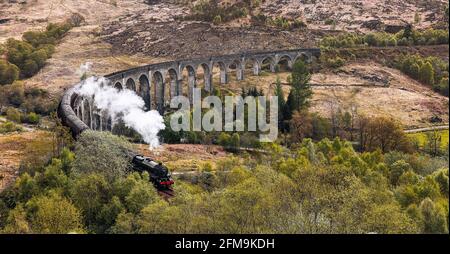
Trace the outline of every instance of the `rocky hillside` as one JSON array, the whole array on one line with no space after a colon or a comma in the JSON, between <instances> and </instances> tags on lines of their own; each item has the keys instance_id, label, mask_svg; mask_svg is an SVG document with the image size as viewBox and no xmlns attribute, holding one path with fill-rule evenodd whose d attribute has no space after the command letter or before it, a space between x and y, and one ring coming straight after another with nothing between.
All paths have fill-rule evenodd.
<instances>
[{"instance_id":1,"label":"rocky hillside","mask_svg":"<svg viewBox=\"0 0 450 254\"><path fill-rule=\"evenodd\" d=\"M406 23L414 24L418 28L426 28L445 20L444 15L445 6L448 5L448 1L438 0L351 0L264 0L260 7L260 11L269 16L275 17L279 16L294 19L303 19L308 25L308 27L318 29L334 29L360 31L383 30L390 32L394 32L402 28Z\"/></svg>"}]
</instances>

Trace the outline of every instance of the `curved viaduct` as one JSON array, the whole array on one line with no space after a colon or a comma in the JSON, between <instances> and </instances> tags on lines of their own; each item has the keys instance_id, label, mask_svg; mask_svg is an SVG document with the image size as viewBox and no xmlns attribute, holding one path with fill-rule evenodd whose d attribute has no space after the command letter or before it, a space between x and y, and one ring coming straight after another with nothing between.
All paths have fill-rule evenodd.
<instances>
[{"instance_id":1,"label":"curved viaduct","mask_svg":"<svg viewBox=\"0 0 450 254\"><path fill-rule=\"evenodd\" d=\"M125 89L133 90L143 98L147 110L155 109L162 113L169 104L172 97L180 95L184 95L192 99L193 88L200 87L210 93L216 84L213 80L213 73L219 73L217 83L227 84L233 75L236 80L244 80L246 75L258 75L264 70L275 72L278 66L283 65L287 68L291 68L294 62L300 59L309 62L320 56L320 49L314 48L303 48L287 50L250 52L194 59L180 60L151 64L113 73L105 76L109 80L109 84L120 90ZM93 104L93 98L83 98L75 93L74 86L66 91L62 99L58 112L64 124L70 127L75 136L82 131L89 128L97 130L112 130L112 123L108 113L97 110Z\"/></svg>"}]
</instances>

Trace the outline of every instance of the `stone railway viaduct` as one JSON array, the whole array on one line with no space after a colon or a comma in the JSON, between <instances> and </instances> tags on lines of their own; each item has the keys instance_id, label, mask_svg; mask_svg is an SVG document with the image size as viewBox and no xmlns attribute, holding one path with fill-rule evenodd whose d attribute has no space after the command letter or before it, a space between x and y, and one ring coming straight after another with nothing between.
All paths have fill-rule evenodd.
<instances>
[{"instance_id":1,"label":"stone railway viaduct","mask_svg":"<svg viewBox=\"0 0 450 254\"><path fill-rule=\"evenodd\" d=\"M125 89L133 90L143 98L147 110L155 109L162 113L169 104L172 97L180 95L186 95L192 100L192 88L201 87L208 92L213 91L214 84L213 79L213 70L219 70L219 84L227 84L234 72L236 80L245 80L246 70L250 69L253 75L259 75L264 69L275 73L277 66L283 65L290 69L294 62L300 59L304 61L311 62L320 55L320 49L314 48L305 48L287 50L251 52L194 59L180 60L151 64L113 73L105 76L109 80L109 84L120 90ZM76 94L74 86L64 93L59 109L59 114L64 124L70 127L75 136L82 131L88 129L111 131L113 126L107 112L102 112L95 108L92 98L84 98Z\"/></svg>"}]
</instances>

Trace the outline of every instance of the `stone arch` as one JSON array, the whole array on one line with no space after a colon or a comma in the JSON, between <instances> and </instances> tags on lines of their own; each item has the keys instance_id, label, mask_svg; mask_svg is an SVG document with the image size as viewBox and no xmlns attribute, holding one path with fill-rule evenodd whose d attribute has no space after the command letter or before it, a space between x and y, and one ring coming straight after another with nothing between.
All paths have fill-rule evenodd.
<instances>
[{"instance_id":1,"label":"stone arch","mask_svg":"<svg viewBox=\"0 0 450 254\"><path fill-rule=\"evenodd\" d=\"M165 89L164 78L163 74L159 71L155 71L152 76L152 80L155 92L155 97L154 95L155 100L156 108L160 113L162 113L164 108L164 99Z\"/></svg>"},{"instance_id":2,"label":"stone arch","mask_svg":"<svg viewBox=\"0 0 450 254\"><path fill-rule=\"evenodd\" d=\"M227 67L225 63L220 61L218 61L213 63L213 75L214 75L216 71L214 70L218 68L219 72L219 80L220 84L224 84L228 83L228 78Z\"/></svg>"},{"instance_id":3,"label":"stone arch","mask_svg":"<svg viewBox=\"0 0 450 254\"><path fill-rule=\"evenodd\" d=\"M78 118L82 120L83 120L83 108L82 104L79 104L76 109L76 112L75 112Z\"/></svg>"},{"instance_id":4,"label":"stone arch","mask_svg":"<svg viewBox=\"0 0 450 254\"><path fill-rule=\"evenodd\" d=\"M79 119L83 120L83 99L82 97L75 94L72 97L71 106L73 109L76 115Z\"/></svg>"},{"instance_id":5,"label":"stone arch","mask_svg":"<svg viewBox=\"0 0 450 254\"><path fill-rule=\"evenodd\" d=\"M259 75L261 70L260 64L257 59L253 58L248 58L250 59L246 59L244 65L244 75L248 74L255 75Z\"/></svg>"},{"instance_id":6,"label":"stone arch","mask_svg":"<svg viewBox=\"0 0 450 254\"><path fill-rule=\"evenodd\" d=\"M133 91L136 91L136 86L135 82L133 78L128 78L128 80L126 82L126 88Z\"/></svg>"},{"instance_id":7,"label":"stone arch","mask_svg":"<svg viewBox=\"0 0 450 254\"><path fill-rule=\"evenodd\" d=\"M197 68L196 73L197 80L202 80L202 82L197 82L197 86L199 86L200 83L201 85L201 87L206 91L211 92L212 90L212 83L211 85L212 78L212 74L209 65L205 63L201 63Z\"/></svg>"},{"instance_id":8,"label":"stone arch","mask_svg":"<svg viewBox=\"0 0 450 254\"><path fill-rule=\"evenodd\" d=\"M95 130L100 130L101 132L102 128L102 124L101 119L100 112L94 112L93 115L93 120L92 118L93 123L92 124L92 128Z\"/></svg>"},{"instance_id":9,"label":"stone arch","mask_svg":"<svg viewBox=\"0 0 450 254\"><path fill-rule=\"evenodd\" d=\"M279 57L277 63L277 67L279 71L288 71L292 69L293 63L292 58L288 55L283 55Z\"/></svg>"},{"instance_id":10,"label":"stone arch","mask_svg":"<svg viewBox=\"0 0 450 254\"><path fill-rule=\"evenodd\" d=\"M239 81L244 79L244 67L242 66L243 64L240 60L234 59L229 65L229 69L231 70L235 70L236 72L236 80L238 80Z\"/></svg>"},{"instance_id":11,"label":"stone arch","mask_svg":"<svg viewBox=\"0 0 450 254\"><path fill-rule=\"evenodd\" d=\"M151 102L150 87L150 83L148 78L147 75L143 74L139 77L139 93L140 95L143 99L145 103L146 110L151 110Z\"/></svg>"},{"instance_id":12,"label":"stone arch","mask_svg":"<svg viewBox=\"0 0 450 254\"><path fill-rule=\"evenodd\" d=\"M299 53L296 57L294 61L294 63L300 60L301 60L306 63L309 62L309 56L304 52L300 52L302 53Z\"/></svg>"},{"instance_id":13,"label":"stone arch","mask_svg":"<svg viewBox=\"0 0 450 254\"><path fill-rule=\"evenodd\" d=\"M76 102L77 102L79 97L78 96L76 93L73 93L71 96L70 103L70 107L71 105L72 109L74 109L78 106Z\"/></svg>"},{"instance_id":14,"label":"stone arch","mask_svg":"<svg viewBox=\"0 0 450 254\"><path fill-rule=\"evenodd\" d=\"M92 127L92 113L91 106L89 100L85 99L82 103L82 119L85 124L90 127Z\"/></svg>"},{"instance_id":15,"label":"stone arch","mask_svg":"<svg viewBox=\"0 0 450 254\"><path fill-rule=\"evenodd\" d=\"M105 121L106 123L106 130L111 131L112 131L113 127L113 125L112 118L109 116L107 116L107 120Z\"/></svg>"},{"instance_id":16,"label":"stone arch","mask_svg":"<svg viewBox=\"0 0 450 254\"><path fill-rule=\"evenodd\" d=\"M123 90L123 87L121 83L120 82L116 82L114 85L114 89L115 88L119 90Z\"/></svg>"},{"instance_id":17,"label":"stone arch","mask_svg":"<svg viewBox=\"0 0 450 254\"><path fill-rule=\"evenodd\" d=\"M101 119L101 125L102 131L106 131L108 130L107 126L107 122L109 117L106 111L102 111L100 115Z\"/></svg>"},{"instance_id":18,"label":"stone arch","mask_svg":"<svg viewBox=\"0 0 450 254\"><path fill-rule=\"evenodd\" d=\"M267 70L265 71L275 72L275 66L276 64L274 58L270 56L266 56L268 57L263 58L260 64L261 70Z\"/></svg>"},{"instance_id":19,"label":"stone arch","mask_svg":"<svg viewBox=\"0 0 450 254\"><path fill-rule=\"evenodd\" d=\"M172 68L167 71L167 80L169 83L169 91L166 91L166 99L170 99L174 97L179 95L179 83L177 71L174 69Z\"/></svg>"},{"instance_id":20,"label":"stone arch","mask_svg":"<svg viewBox=\"0 0 450 254\"><path fill-rule=\"evenodd\" d=\"M183 69L183 81L188 80L187 81L187 85L185 82L183 82L182 93L183 96L188 96L190 101L192 102L193 94L193 89L197 86L196 81L196 68L191 65L186 65Z\"/></svg>"}]
</instances>

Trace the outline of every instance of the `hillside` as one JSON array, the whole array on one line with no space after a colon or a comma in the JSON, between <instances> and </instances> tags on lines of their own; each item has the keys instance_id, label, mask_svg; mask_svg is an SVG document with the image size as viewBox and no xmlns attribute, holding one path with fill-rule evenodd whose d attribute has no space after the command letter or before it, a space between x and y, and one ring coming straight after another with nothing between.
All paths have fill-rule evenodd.
<instances>
[{"instance_id":1,"label":"hillside","mask_svg":"<svg viewBox=\"0 0 450 254\"><path fill-rule=\"evenodd\" d=\"M449 234L449 87L448 2L441 0L87 0L0 0L0 234L184 234L307 234ZM190 94L190 88L204 87L200 96L182 102L182 108L200 104L204 109L190 108L182 113L173 107L173 96ZM228 96L246 96L245 103L229 109ZM253 237L231 239L253 249ZM156 246L166 249L170 236L164 235ZM108 75L110 83L94 76ZM261 113L261 108L269 106L271 113ZM252 104L251 97L263 99ZM196 117L203 117L199 127Z\"/></svg>"}]
</instances>

